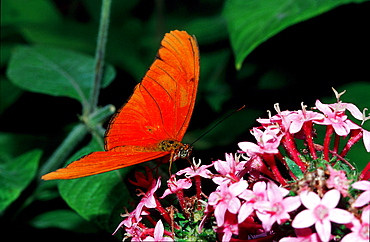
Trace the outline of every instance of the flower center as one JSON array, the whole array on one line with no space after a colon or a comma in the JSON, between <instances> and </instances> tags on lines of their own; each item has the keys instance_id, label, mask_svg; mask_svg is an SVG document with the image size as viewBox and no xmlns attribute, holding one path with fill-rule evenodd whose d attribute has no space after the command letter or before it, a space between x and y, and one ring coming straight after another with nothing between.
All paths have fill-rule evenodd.
<instances>
[{"instance_id":1,"label":"flower center","mask_svg":"<svg viewBox=\"0 0 370 242\"><path fill-rule=\"evenodd\" d=\"M282 213L283 211L284 213L284 208L282 204L283 203L278 202L280 203L275 203L273 207L273 212L274 210L275 214L279 214L278 215Z\"/></svg>"},{"instance_id":2,"label":"flower center","mask_svg":"<svg viewBox=\"0 0 370 242\"><path fill-rule=\"evenodd\" d=\"M360 237L364 239L364 240L368 240L369 238L369 224L363 223L361 228L359 232Z\"/></svg>"},{"instance_id":3,"label":"flower center","mask_svg":"<svg viewBox=\"0 0 370 242\"><path fill-rule=\"evenodd\" d=\"M326 209L328 208L322 205L318 205L315 209L314 212L315 216L320 220L322 220L328 216L328 211L330 210Z\"/></svg>"}]
</instances>

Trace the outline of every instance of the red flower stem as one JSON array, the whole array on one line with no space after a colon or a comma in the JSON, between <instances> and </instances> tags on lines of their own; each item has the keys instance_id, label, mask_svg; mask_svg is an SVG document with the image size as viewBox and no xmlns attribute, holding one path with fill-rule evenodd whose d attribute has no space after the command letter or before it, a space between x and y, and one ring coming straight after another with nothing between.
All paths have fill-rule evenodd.
<instances>
[{"instance_id":1,"label":"red flower stem","mask_svg":"<svg viewBox=\"0 0 370 242\"><path fill-rule=\"evenodd\" d=\"M183 190L178 190L176 193L177 198L179 202L180 206L181 207L183 212L185 213L183 213L187 219L188 217L189 219L189 215L187 211L186 206L184 195L184 194Z\"/></svg>"},{"instance_id":2,"label":"red flower stem","mask_svg":"<svg viewBox=\"0 0 370 242\"><path fill-rule=\"evenodd\" d=\"M332 155L338 157L336 158L342 161L349 166L351 170L355 170L356 168L344 158L337 154L336 152L329 150L329 151ZM335 162L330 165L334 166L336 162Z\"/></svg>"},{"instance_id":3,"label":"red flower stem","mask_svg":"<svg viewBox=\"0 0 370 242\"><path fill-rule=\"evenodd\" d=\"M303 171L301 172L305 172L306 168L306 166L304 162L303 163L299 156L299 153L295 145L292 134L288 132L286 132L285 135L282 140L282 143L285 149L288 153L288 154L292 159L300 168Z\"/></svg>"},{"instance_id":4,"label":"red flower stem","mask_svg":"<svg viewBox=\"0 0 370 242\"><path fill-rule=\"evenodd\" d=\"M199 205L201 205L200 201L202 192L201 182L201 178L198 174L197 176L194 176L195 185L196 189L196 197L198 201L198 203L197 210L201 210L201 206Z\"/></svg>"},{"instance_id":5,"label":"red flower stem","mask_svg":"<svg viewBox=\"0 0 370 242\"><path fill-rule=\"evenodd\" d=\"M329 162L329 153L331 137L333 132L333 127L330 125L328 125L326 130L326 134L324 140L324 147L323 149L324 159Z\"/></svg>"},{"instance_id":6,"label":"red flower stem","mask_svg":"<svg viewBox=\"0 0 370 242\"><path fill-rule=\"evenodd\" d=\"M143 237L144 238L148 236L153 236L154 234L154 228L147 228L143 229L143 230L140 237Z\"/></svg>"},{"instance_id":7,"label":"red flower stem","mask_svg":"<svg viewBox=\"0 0 370 242\"><path fill-rule=\"evenodd\" d=\"M349 151L352 146L362 138L363 134L361 130L360 129L356 129L351 131L351 135L345 146L340 154L340 156L345 157Z\"/></svg>"},{"instance_id":8,"label":"red flower stem","mask_svg":"<svg viewBox=\"0 0 370 242\"><path fill-rule=\"evenodd\" d=\"M340 140L340 136L336 135L335 136L334 143L333 152L339 153L338 152Z\"/></svg>"},{"instance_id":9,"label":"red flower stem","mask_svg":"<svg viewBox=\"0 0 370 242\"><path fill-rule=\"evenodd\" d=\"M256 155L252 157L249 162L248 167L246 170L249 172L253 171L254 170L264 174L269 177L273 178L274 176L270 169L269 170L267 164L263 161L261 156L257 155Z\"/></svg>"},{"instance_id":10,"label":"red flower stem","mask_svg":"<svg viewBox=\"0 0 370 242\"><path fill-rule=\"evenodd\" d=\"M308 121L303 124L303 130L305 134L306 138L306 142L310 152L311 156L315 161L317 158L316 150L315 150L313 141L312 130L313 126L312 121Z\"/></svg>"},{"instance_id":11,"label":"red flower stem","mask_svg":"<svg viewBox=\"0 0 370 242\"><path fill-rule=\"evenodd\" d=\"M171 224L171 217L170 217L168 212L163 208L158 199L157 196L153 196L155 197L156 205L156 209L163 217L168 224ZM175 225L175 229L180 229L180 226L176 224Z\"/></svg>"},{"instance_id":12,"label":"red flower stem","mask_svg":"<svg viewBox=\"0 0 370 242\"><path fill-rule=\"evenodd\" d=\"M157 222L151 217L149 216L151 215L145 215L145 219L146 219L154 226L155 226Z\"/></svg>"},{"instance_id":13,"label":"red flower stem","mask_svg":"<svg viewBox=\"0 0 370 242\"><path fill-rule=\"evenodd\" d=\"M366 166L362 172L361 172L359 176L359 180L369 180L370 178L370 162L368 162Z\"/></svg>"},{"instance_id":14,"label":"red flower stem","mask_svg":"<svg viewBox=\"0 0 370 242\"><path fill-rule=\"evenodd\" d=\"M273 154L265 154L264 153L263 158L270 167L277 181L284 186L288 184L282 176L277 166L276 165L275 158Z\"/></svg>"}]
</instances>

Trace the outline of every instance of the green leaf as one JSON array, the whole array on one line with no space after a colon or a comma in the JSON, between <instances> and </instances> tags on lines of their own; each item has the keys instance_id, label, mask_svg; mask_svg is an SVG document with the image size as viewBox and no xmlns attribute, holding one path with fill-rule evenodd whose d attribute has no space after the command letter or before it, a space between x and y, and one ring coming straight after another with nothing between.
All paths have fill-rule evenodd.
<instances>
[{"instance_id":1,"label":"green leaf","mask_svg":"<svg viewBox=\"0 0 370 242\"><path fill-rule=\"evenodd\" d=\"M321 14L341 5L349 3L360 3L366 0L315 0L305 1L283 0L245 1L247 0L228 0L225 5L223 14L227 21L232 47L236 57L236 68L240 69L245 58L250 53L260 44L281 31L290 26Z\"/></svg>"},{"instance_id":2,"label":"green leaf","mask_svg":"<svg viewBox=\"0 0 370 242\"><path fill-rule=\"evenodd\" d=\"M289 168L295 176L296 176L298 180L303 178L304 176L304 175L301 169L300 168L294 161L287 157L285 157L285 159Z\"/></svg>"},{"instance_id":3,"label":"green leaf","mask_svg":"<svg viewBox=\"0 0 370 242\"><path fill-rule=\"evenodd\" d=\"M8 156L12 158L28 151L42 147L47 142L46 138L40 135L37 136L21 134L11 133L0 132L0 142L1 152L5 152Z\"/></svg>"},{"instance_id":4,"label":"green leaf","mask_svg":"<svg viewBox=\"0 0 370 242\"><path fill-rule=\"evenodd\" d=\"M33 1L25 0L16 0L18 1L10 0L1 0L1 24L4 25L9 24L13 24L18 25L19 23L31 25L37 23L42 24L54 22L59 21L61 17L52 2L47 0L31 0Z\"/></svg>"},{"instance_id":5,"label":"green leaf","mask_svg":"<svg viewBox=\"0 0 370 242\"><path fill-rule=\"evenodd\" d=\"M92 176L69 180L63 180L59 182L59 190L62 197L72 209L73 209L82 217L89 221L93 221L101 227L111 232L116 228L122 219L119 215L124 212L123 207L129 207L128 203L130 197L128 189L121 176L123 176L129 172L130 168L121 169L122 172L114 171ZM88 145L79 151L72 157L70 161L75 160L91 152L101 150L100 145L93 139Z\"/></svg>"},{"instance_id":6,"label":"green leaf","mask_svg":"<svg viewBox=\"0 0 370 242\"><path fill-rule=\"evenodd\" d=\"M10 159L6 154L0 153L0 182L1 186L0 193L0 212L4 210L15 200L16 200L21 193L28 185L34 177L36 173L38 167L38 163L40 158L42 154L42 150L33 150L22 155L14 159Z\"/></svg>"},{"instance_id":7,"label":"green leaf","mask_svg":"<svg viewBox=\"0 0 370 242\"><path fill-rule=\"evenodd\" d=\"M30 224L34 227L39 229L52 228L57 228L76 232L85 233L92 233L97 232L98 229L93 224L88 222L75 212L71 210L63 209L65 210L56 210L47 212L39 215L30 221Z\"/></svg>"},{"instance_id":8,"label":"green leaf","mask_svg":"<svg viewBox=\"0 0 370 242\"><path fill-rule=\"evenodd\" d=\"M226 76L226 67L230 57L231 52L228 50L221 50L219 51L202 55L201 70L201 80L207 80L207 82L200 82L200 90L204 95L204 97L212 108L212 109L216 111L220 111L224 103L231 98L231 92L230 87L226 81L225 74Z\"/></svg>"},{"instance_id":9,"label":"green leaf","mask_svg":"<svg viewBox=\"0 0 370 242\"><path fill-rule=\"evenodd\" d=\"M195 18L191 21L186 24L183 29L184 29L190 34L196 36L197 40L203 45L214 43L218 41L227 39L227 28L225 19L220 15L216 15L214 16L210 16L198 18ZM174 25L174 30L176 27Z\"/></svg>"},{"instance_id":10,"label":"green leaf","mask_svg":"<svg viewBox=\"0 0 370 242\"><path fill-rule=\"evenodd\" d=\"M0 76L0 87L1 85L0 92L1 101L0 108L0 115L19 98L23 92L24 91L15 86L4 77L2 76Z\"/></svg>"},{"instance_id":11,"label":"green leaf","mask_svg":"<svg viewBox=\"0 0 370 242\"><path fill-rule=\"evenodd\" d=\"M86 104L90 97L90 92L93 87L94 69L94 58L86 55L68 50L41 46L31 47L21 46L16 48L10 60L7 75L12 82L25 90L57 96L67 96L78 100L84 104ZM116 75L113 66L107 65L102 83L102 87L108 86Z\"/></svg>"}]
</instances>

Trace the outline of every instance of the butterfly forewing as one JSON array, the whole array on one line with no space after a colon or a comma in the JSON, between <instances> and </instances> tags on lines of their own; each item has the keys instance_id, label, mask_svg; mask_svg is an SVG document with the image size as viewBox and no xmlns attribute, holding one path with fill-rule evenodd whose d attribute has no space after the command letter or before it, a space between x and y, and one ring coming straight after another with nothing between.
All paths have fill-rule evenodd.
<instances>
[{"instance_id":1,"label":"butterfly forewing","mask_svg":"<svg viewBox=\"0 0 370 242\"><path fill-rule=\"evenodd\" d=\"M117 146L130 145L146 146L158 143L157 141L171 139L181 141L187 129L192 113L194 107L199 75L199 54L196 40L184 31L173 31L165 35L158 53L156 59L146 74L141 83L136 86L134 93L129 100L112 120L106 134L106 149L109 150Z\"/></svg>"},{"instance_id":2,"label":"butterfly forewing","mask_svg":"<svg viewBox=\"0 0 370 242\"><path fill-rule=\"evenodd\" d=\"M188 146L180 143L187 129L193 111L197 90L199 74L199 55L196 40L184 31L170 31L161 42L161 47L154 62L140 83L135 87L134 92L127 102L112 119L106 133L105 142L105 152L93 152L70 164L65 168L46 174L41 178L46 180L57 179L69 179L93 175L133 165L168 155L174 159L182 157L182 150L189 154Z\"/></svg>"}]
</instances>

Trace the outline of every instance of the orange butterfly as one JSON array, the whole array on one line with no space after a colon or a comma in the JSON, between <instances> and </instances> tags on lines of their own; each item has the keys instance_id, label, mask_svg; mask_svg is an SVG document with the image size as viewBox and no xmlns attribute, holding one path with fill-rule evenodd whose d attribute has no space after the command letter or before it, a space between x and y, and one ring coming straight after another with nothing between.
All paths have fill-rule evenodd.
<instances>
[{"instance_id":1,"label":"orange butterfly","mask_svg":"<svg viewBox=\"0 0 370 242\"><path fill-rule=\"evenodd\" d=\"M188 157L192 146L183 144L181 141L188 127L194 107L199 77L199 53L196 39L183 31L176 30L165 34L155 60L140 83L135 87L134 92L128 101L115 115L112 119L105 134L105 151L91 153L65 167L42 176L43 180L62 179L71 179L93 175L134 165L165 156L171 162L177 159Z\"/></svg>"}]
</instances>

